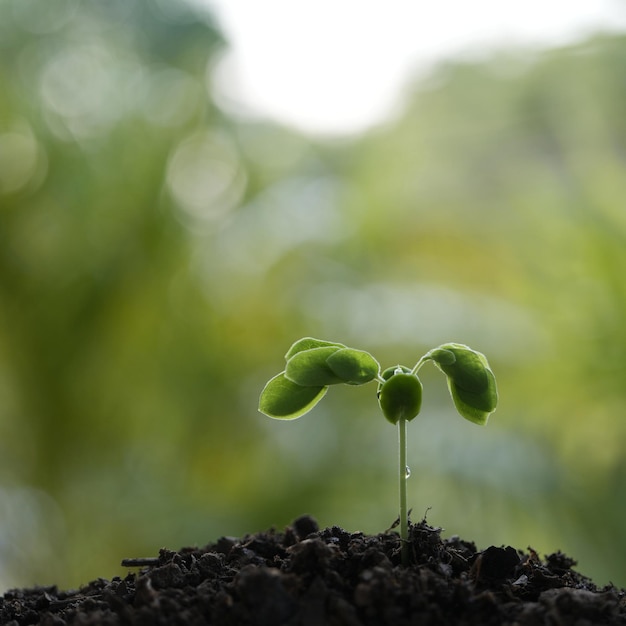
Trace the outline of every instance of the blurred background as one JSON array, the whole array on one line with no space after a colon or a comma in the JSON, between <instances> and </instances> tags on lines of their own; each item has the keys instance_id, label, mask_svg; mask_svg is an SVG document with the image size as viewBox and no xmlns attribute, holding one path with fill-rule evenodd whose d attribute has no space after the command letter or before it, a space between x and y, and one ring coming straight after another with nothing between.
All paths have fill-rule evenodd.
<instances>
[{"instance_id":1,"label":"blurred background","mask_svg":"<svg viewBox=\"0 0 626 626\"><path fill-rule=\"evenodd\" d=\"M123 575L121 558L155 555L162 546L174 549L286 525L302 513L351 531L382 532L397 518L397 432L379 414L374 386L333 388L313 413L292 422L274 421L257 413L258 395L267 379L282 370L287 347L306 334L369 350L384 365L413 365L426 350L446 341L464 342L487 355L499 381L500 406L485 429L456 415L442 375L429 366L422 369L425 392L422 414L409 426L410 500L415 521L422 518L479 545L531 546L543 554L563 549L595 583L626 585L626 323L626 42L623 5L614 2L613 20L563 13L553 22L573 26L517 41L496 20L497 48L486 46L482 30L472 45L424 48L408 76L383 55L394 39L393 26L411 23L391 1L374 31L352 13L352 28L336 29L332 12L296 23L296 12L252 18L253 2L191 3L169 1L3 0L0 8L0 589L37 584L79 585L99 576ZM307 63L293 49L305 25L315 25L317 47ZM284 92L273 102L255 99L251 79ZM283 74L265 84L250 58ZM288 100L288 95L303 94L310 116ZM256 57L244 48L252 32L260 42ZM368 85L351 113L346 98ZM329 81L333 58L342 75ZM264 56L262 45L285 44ZM278 34L262 30L273 20Z\"/></svg>"}]
</instances>

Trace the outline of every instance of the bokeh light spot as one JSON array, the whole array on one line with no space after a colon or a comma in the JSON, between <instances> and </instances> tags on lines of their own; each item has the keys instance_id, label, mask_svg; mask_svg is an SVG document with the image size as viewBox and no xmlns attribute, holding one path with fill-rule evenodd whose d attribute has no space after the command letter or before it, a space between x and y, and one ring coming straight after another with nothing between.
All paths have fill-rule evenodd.
<instances>
[{"instance_id":1,"label":"bokeh light spot","mask_svg":"<svg viewBox=\"0 0 626 626\"><path fill-rule=\"evenodd\" d=\"M168 164L166 181L171 194L186 217L201 221L217 218L234 207L241 197L245 187L246 175L234 145L224 134L201 131L182 141L172 154Z\"/></svg>"},{"instance_id":2,"label":"bokeh light spot","mask_svg":"<svg viewBox=\"0 0 626 626\"><path fill-rule=\"evenodd\" d=\"M0 135L0 193L8 194L21 190L34 178L38 171L38 165L41 161L41 151L35 138L26 133L16 132L8 132Z\"/></svg>"},{"instance_id":3,"label":"bokeh light spot","mask_svg":"<svg viewBox=\"0 0 626 626\"><path fill-rule=\"evenodd\" d=\"M65 139L98 136L111 127L127 109L127 100L125 90L119 87L127 82L129 66L104 45L93 43L66 48L61 50L46 63L41 74L40 87L42 98L47 110L47 121L53 132Z\"/></svg>"}]
</instances>

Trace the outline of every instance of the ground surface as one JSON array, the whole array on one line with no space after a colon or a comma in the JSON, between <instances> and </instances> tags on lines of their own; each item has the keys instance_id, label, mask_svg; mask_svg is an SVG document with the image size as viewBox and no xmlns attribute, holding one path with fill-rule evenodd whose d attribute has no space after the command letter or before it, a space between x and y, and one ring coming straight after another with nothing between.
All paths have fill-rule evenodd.
<instances>
[{"instance_id":1,"label":"ground surface","mask_svg":"<svg viewBox=\"0 0 626 626\"><path fill-rule=\"evenodd\" d=\"M130 572L124 579L98 579L75 591L59 591L55 586L8 591L0 601L0 624L14 626L37 624L44 626L78 625L182 625L335 626L389 625L578 626L626 624L626 591L610 587L599 589L571 568L575 561L558 552L541 559L532 549L524 552L508 547L491 547L479 552L473 543L454 538L441 539L439 530L423 522L411 526L411 566L400 566L400 541L395 531L374 536L347 532L337 527L320 530L312 517L301 517L283 532L270 531L240 538L223 538L202 548L186 548L179 551L161 550L159 557L125 560Z\"/></svg>"}]
</instances>

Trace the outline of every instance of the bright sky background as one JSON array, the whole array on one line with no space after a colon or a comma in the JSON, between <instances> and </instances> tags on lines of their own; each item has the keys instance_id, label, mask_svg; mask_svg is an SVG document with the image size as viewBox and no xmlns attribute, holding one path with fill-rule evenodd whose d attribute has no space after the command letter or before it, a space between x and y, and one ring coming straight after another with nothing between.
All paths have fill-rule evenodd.
<instances>
[{"instance_id":1,"label":"bright sky background","mask_svg":"<svg viewBox=\"0 0 626 626\"><path fill-rule=\"evenodd\" d=\"M232 47L216 68L215 85L222 103L232 112L270 118L308 132L338 135L356 132L384 120L397 107L402 88L410 77L427 71L434 61L453 55L474 55L509 46L552 46L574 41L598 30L626 30L626 0L527 0L515 2L500 0L294 0L205 0L213 9Z\"/></svg>"}]
</instances>

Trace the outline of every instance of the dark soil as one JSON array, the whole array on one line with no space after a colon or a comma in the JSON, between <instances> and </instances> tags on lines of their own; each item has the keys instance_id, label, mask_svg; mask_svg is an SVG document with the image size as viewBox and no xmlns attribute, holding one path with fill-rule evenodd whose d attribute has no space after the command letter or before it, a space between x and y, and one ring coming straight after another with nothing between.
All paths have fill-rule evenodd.
<instances>
[{"instance_id":1,"label":"dark soil","mask_svg":"<svg viewBox=\"0 0 626 626\"><path fill-rule=\"evenodd\" d=\"M588 579L572 569L576 562L558 551L542 559L531 549L522 552L511 547L491 547L479 552L473 543L456 538L442 539L438 528L432 528L424 521L410 526L411 565L404 568L400 563L400 539L394 531L374 536L349 532L337 527L320 530L312 518L304 516L282 532L271 531L238 538L225 537L203 548L185 548L177 552L163 549L157 558L127 559L122 563L132 571L124 578L98 579L75 591L60 591L54 586L8 591L0 601L0 624L12 626L38 624L42 626L81 625L216 625L301 626L333 625L342 626L380 625L581 626L626 624L626 592L611 586L599 589Z\"/></svg>"}]
</instances>

